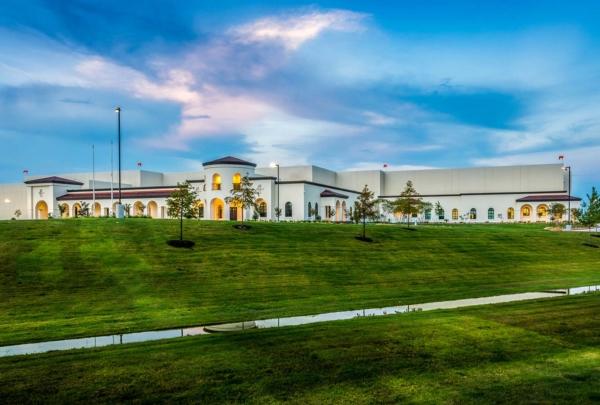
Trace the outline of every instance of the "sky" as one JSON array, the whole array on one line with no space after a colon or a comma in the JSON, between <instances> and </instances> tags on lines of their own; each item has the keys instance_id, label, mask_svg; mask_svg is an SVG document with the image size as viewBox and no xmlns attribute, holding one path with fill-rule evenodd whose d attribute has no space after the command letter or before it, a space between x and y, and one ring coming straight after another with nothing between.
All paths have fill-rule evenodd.
<instances>
[{"instance_id":1,"label":"sky","mask_svg":"<svg viewBox=\"0 0 600 405\"><path fill-rule=\"evenodd\" d=\"M92 170L92 145L96 145L96 170L109 170L111 141L116 140L116 105L122 107L123 168L134 169L139 161L147 171L199 171L202 162L229 154L261 164L314 164L332 169L401 169L493 166L517 164L557 163L560 154L572 168L574 192L583 195L600 182L600 1L399 1L391 2L325 1L310 3L291 1L254 2L246 1L4 1L0 2L0 182L21 182L25 168L33 175Z\"/></svg>"}]
</instances>

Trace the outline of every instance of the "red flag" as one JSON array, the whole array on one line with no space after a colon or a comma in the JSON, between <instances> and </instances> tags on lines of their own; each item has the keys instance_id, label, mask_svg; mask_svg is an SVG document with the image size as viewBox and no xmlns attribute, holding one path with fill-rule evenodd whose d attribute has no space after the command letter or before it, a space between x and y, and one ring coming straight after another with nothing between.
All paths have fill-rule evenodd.
<instances>
[{"instance_id":1,"label":"red flag","mask_svg":"<svg viewBox=\"0 0 600 405\"><path fill-rule=\"evenodd\" d=\"M23 172L24 175L28 175L29 174L29 170L28 169L24 169Z\"/></svg>"},{"instance_id":2,"label":"red flag","mask_svg":"<svg viewBox=\"0 0 600 405\"><path fill-rule=\"evenodd\" d=\"M386 163L382 166L385 168L389 167L388 166L388 164Z\"/></svg>"},{"instance_id":3,"label":"red flag","mask_svg":"<svg viewBox=\"0 0 600 405\"><path fill-rule=\"evenodd\" d=\"M137 162L137 166L141 168L142 166L142 162Z\"/></svg>"},{"instance_id":4,"label":"red flag","mask_svg":"<svg viewBox=\"0 0 600 405\"><path fill-rule=\"evenodd\" d=\"M559 155L558 159L560 160L564 160L564 155Z\"/></svg>"}]
</instances>

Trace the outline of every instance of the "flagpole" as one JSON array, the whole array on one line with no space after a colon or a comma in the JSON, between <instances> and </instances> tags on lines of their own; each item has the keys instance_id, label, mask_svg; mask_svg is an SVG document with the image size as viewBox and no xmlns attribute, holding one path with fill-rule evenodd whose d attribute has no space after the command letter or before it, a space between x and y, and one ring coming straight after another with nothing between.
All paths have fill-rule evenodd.
<instances>
[{"instance_id":1,"label":"flagpole","mask_svg":"<svg viewBox=\"0 0 600 405\"><path fill-rule=\"evenodd\" d=\"M113 151L114 147L113 145L113 141L112 138L110 143L111 147L110 159L111 163L111 184L110 188L111 194L111 202L110 211L113 215L114 213L114 204L113 185L114 181L113 166Z\"/></svg>"}]
</instances>

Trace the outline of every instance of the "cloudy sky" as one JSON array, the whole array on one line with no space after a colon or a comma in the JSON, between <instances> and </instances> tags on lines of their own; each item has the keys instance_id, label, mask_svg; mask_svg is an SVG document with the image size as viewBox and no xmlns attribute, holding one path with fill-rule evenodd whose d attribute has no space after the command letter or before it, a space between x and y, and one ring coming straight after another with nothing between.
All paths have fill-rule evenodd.
<instances>
[{"instance_id":1,"label":"cloudy sky","mask_svg":"<svg viewBox=\"0 0 600 405\"><path fill-rule=\"evenodd\" d=\"M375 168L454 167L556 162L560 153L573 168L575 188L581 195L600 180L600 3L555 1L387 2L323 1L318 3L221 1L186 2L38 1L3 0L0 5L0 182L19 181L25 168L33 175L91 169L91 145L95 143L98 170L110 168L110 143L116 132L115 104L123 108L124 166L133 169L139 160L147 170L195 170L205 160L225 155L236 155L265 165L274 160L286 164L312 163L334 169Z\"/></svg>"}]
</instances>

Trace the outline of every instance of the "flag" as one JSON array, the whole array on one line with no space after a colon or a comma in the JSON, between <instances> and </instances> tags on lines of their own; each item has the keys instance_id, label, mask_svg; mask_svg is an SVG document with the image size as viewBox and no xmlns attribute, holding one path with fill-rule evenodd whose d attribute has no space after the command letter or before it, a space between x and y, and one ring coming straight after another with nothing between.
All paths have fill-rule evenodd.
<instances>
[{"instance_id":1,"label":"flag","mask_svg":"<svg viewBox=\"0 0 600 405\"><path fill-rule=\"evenodd\" d=\"M388 166L388 164L386 163L382 166L385 168L389 167Z\"/></svg>"},{"instance_id":2,"label":"flag","mask_svg":"<svg viewBox=\"0 0 600 405\"><path fill-rule=\"evenodd\" d=\"M560 160L564 160L564 155L559 155L558 159Z\"/></svg>"}]
</instances>

